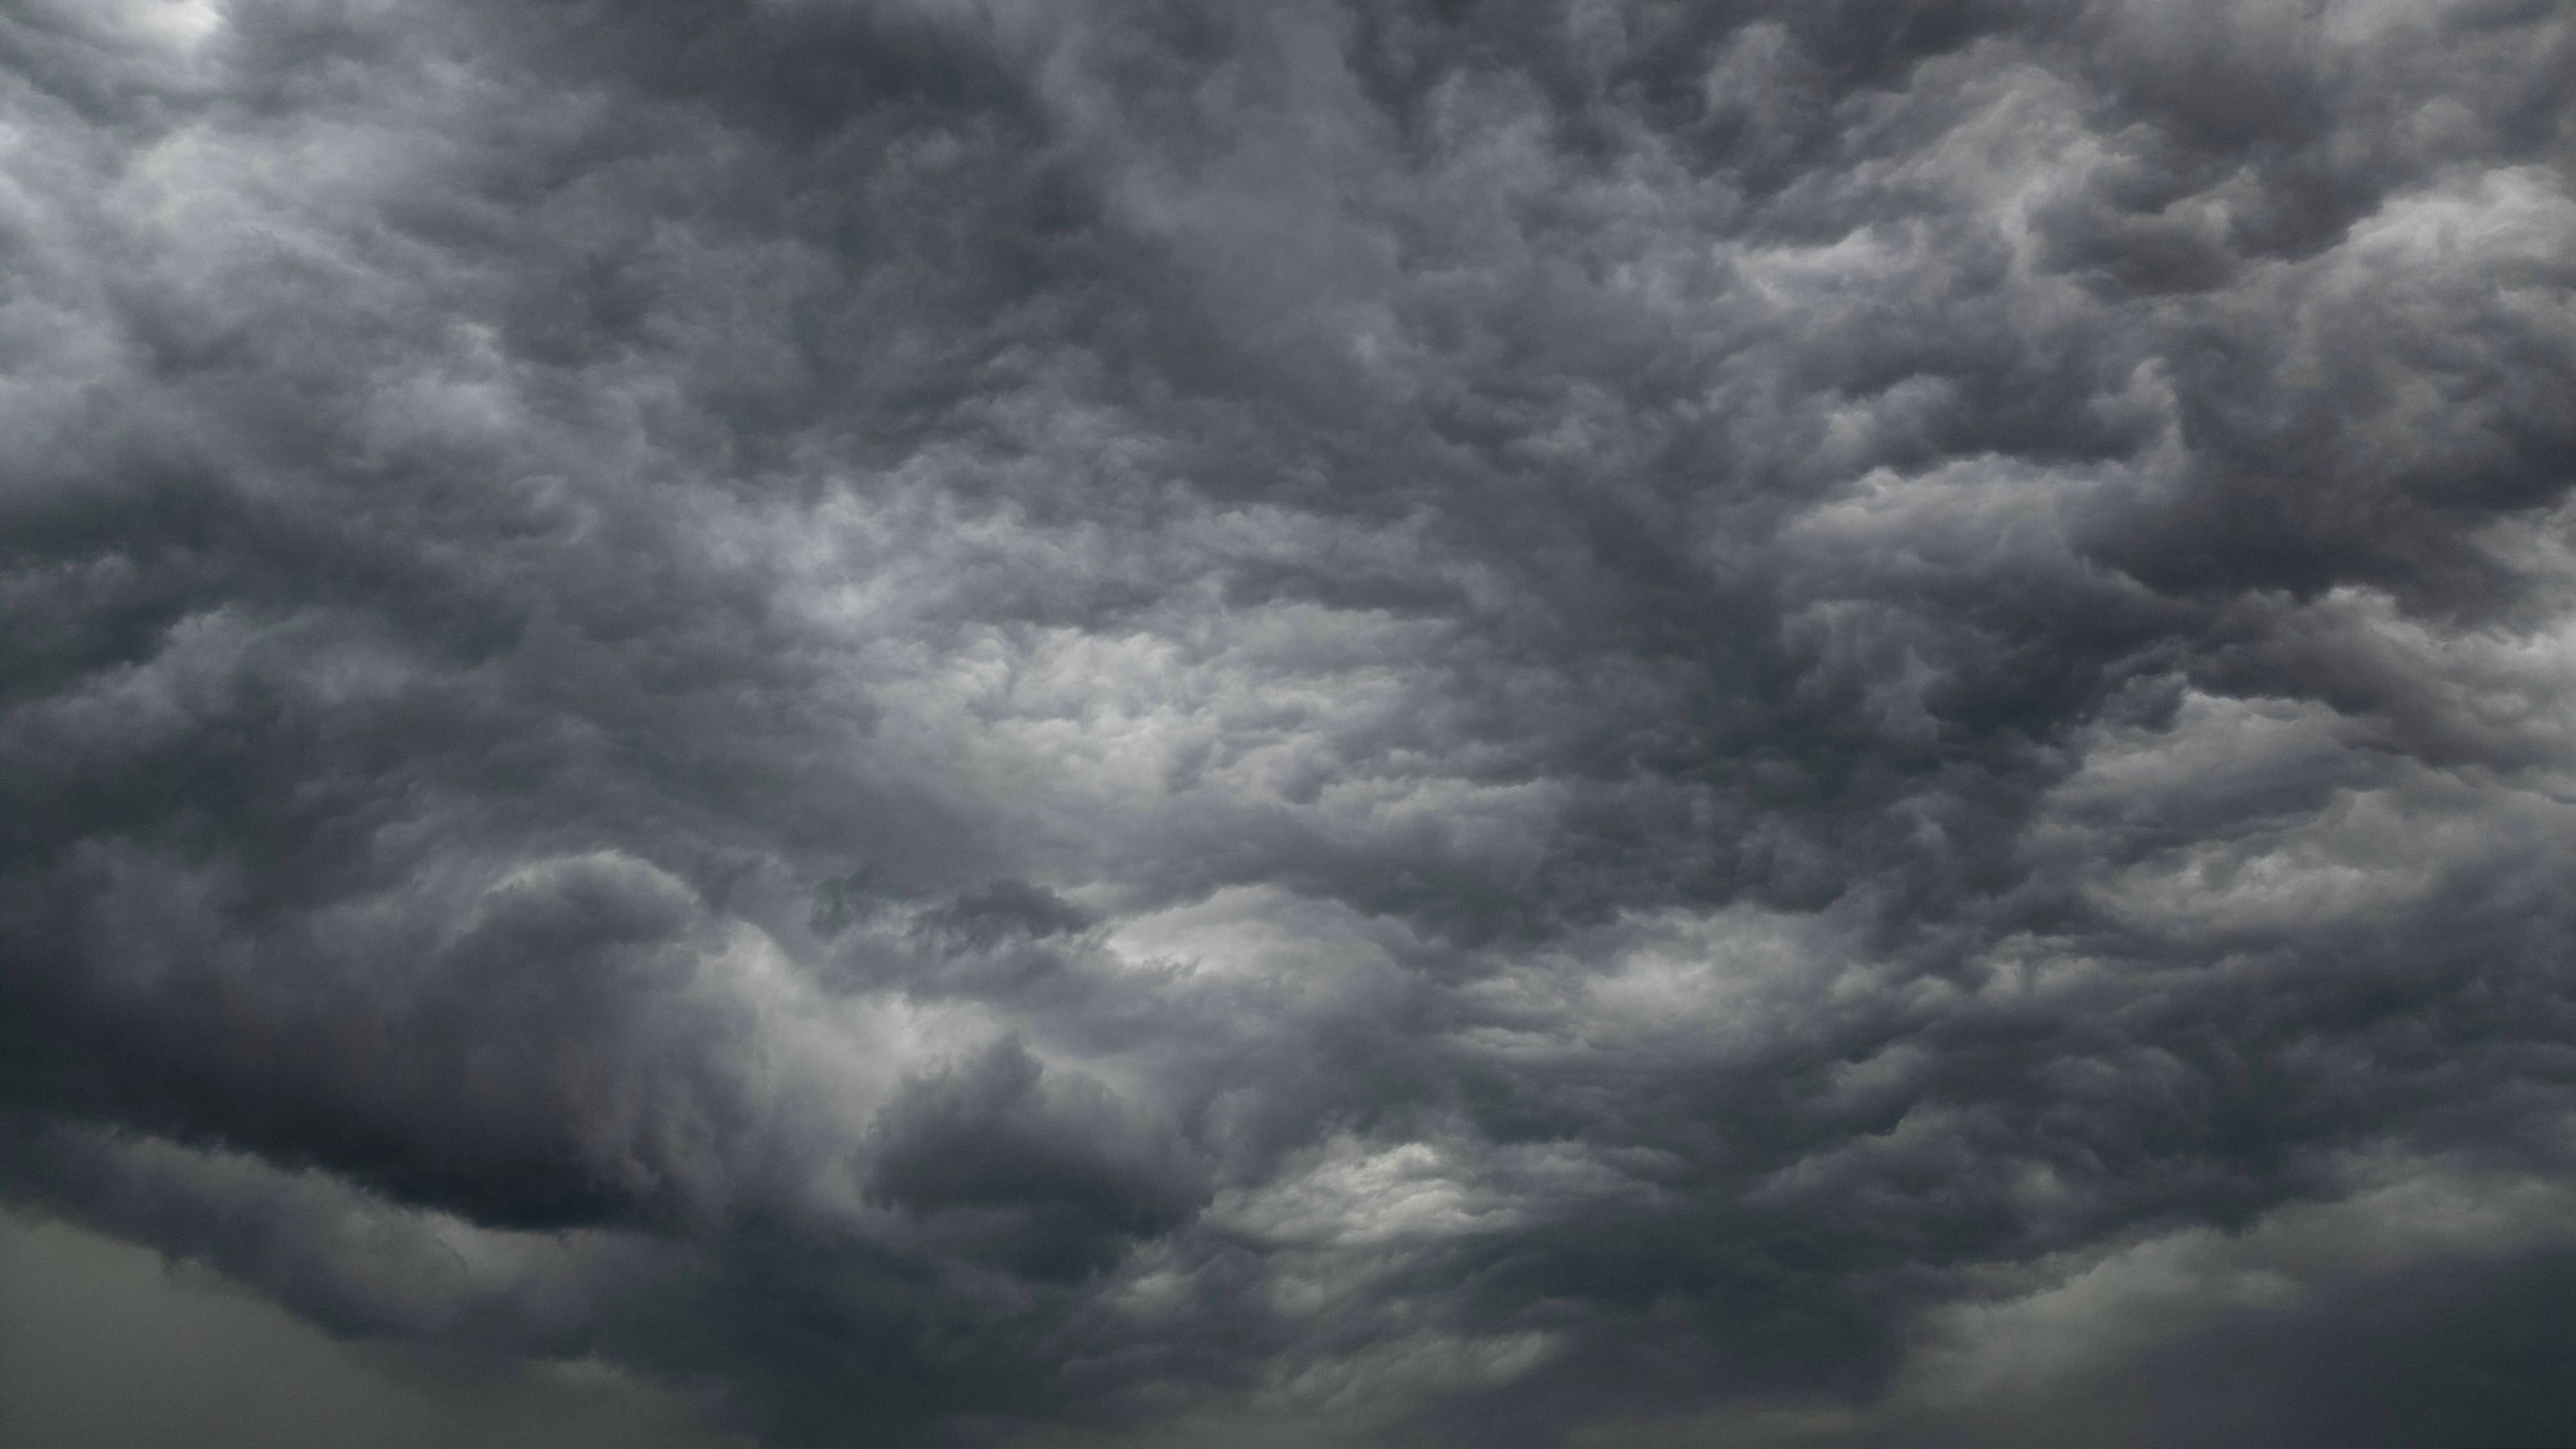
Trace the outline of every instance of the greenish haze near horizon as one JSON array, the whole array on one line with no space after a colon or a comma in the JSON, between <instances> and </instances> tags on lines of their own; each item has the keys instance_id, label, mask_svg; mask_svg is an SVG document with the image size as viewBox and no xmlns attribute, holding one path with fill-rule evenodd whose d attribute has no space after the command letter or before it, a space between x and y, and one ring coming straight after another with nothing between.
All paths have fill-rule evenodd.
<instances>
[{"instance_id":1,"label":"greenish haze near horizon","mask_svg":"<svg viewBox=\"0 0 2576 1449\"><path fill-rule=\"evenodd\" d=\"M46 1219L0 1211L0 1445L27 1449L541 1449L747 1449L747 1438L704 1427L679 1397L609 1368L573 1364L491 1379L432 1371L370 1345L338 1341L202 1266L166 1264L157 1253Z\"/></svg>"}]
</instances>

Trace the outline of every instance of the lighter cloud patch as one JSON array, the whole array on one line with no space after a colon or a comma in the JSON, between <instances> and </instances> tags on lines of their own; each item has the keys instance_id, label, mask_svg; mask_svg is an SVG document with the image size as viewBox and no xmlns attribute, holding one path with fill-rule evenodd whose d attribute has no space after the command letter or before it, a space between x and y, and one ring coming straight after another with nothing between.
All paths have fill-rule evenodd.
<instances>
[{"instance_id":1,"label":"lighter cloud patch","mask_svg":"<svg viewBox=\"0 0 2576 1449\"><path fill-rule=\"evenodd\" d=\"M2483 825L2474 812L2432 814L2384 793L2345 797L2296 828L2246 839L2201 842L2160 854L2149 864L2120 872L2093 890L2094 900L2140 928L2159 931L2277 934L2359 924L2392 916L2418 902L2440 879L2447 858L2465 854L2483 838Z\"/></svg>"},{"instance_id":2,"label":"lighter cloud patch","mask_svg":"<svg viewBox=\"0 0 2576 1449\"><path fill-rule=\"evenodd\" d=\"M2369 280L2353 274L2356 269L2391 266L2413 269L2483 265L2518 257L2546 264L2564 257L2576 233L2576 199L2566 195L2558 178L2542 167L2516 166L2482 171L2462 183L2400 197L2358 223L2332 256L2337 268L2357 283Z\"/></svg>"},{"instance_id":3,"label":"lighter cloud patch","mask_svg":"<svg viewBox=\"0 0 2576 1449\"><path fill-rule=\"evenodd\" d=\"M730 917L716 922L710 947L697 955L683 987L640 1017L625 1048L639 1073L639 1096L591 1127L595 1152L636 1183L677 1186L691 1212L710 1222L746 1209L784 1209L841 1224L873 1222L879 1215L864 1202L859 1155L877 1117L910 1074L985 1044L1000 1030L988 1011L975 1003L827 993L764 930ZM486 895L545 883L574 871L615 873L693 913L703 905L688 885L649 863L613 852L537 862L505 875ZM692 1092L692 1068L720 1079L748 1115L740 1120L710 1121Z\"/></svg>"},{"instance_id":4,"label":"lighter cloud patch","mask_svg":"<svg viewBox=\"0 0 2576 1449\"><path fill-rule=\"evenodd\" d=\"M1706 915L1678 911L1639 916L1575 937L1566 947L1511 964L1457 990L1476 1020L1449 1037L1459 1051L1530 1068L1597 1054L1617 1054L1634 1062L1678 1056L1705 1062L1756 1049L1788 1032L1814 1025L1817 1004L1847 996L1875 977L1869 962L1843 949L1824 920L1738 906Z\"/></svg>"},{"instance_id":5,"label":"lighter cloud patch","mask_svg":"<svg viewBox=\"0 0 2576 1449\"><path fill-rule=\"evenodd\" d=\"M1573 1142L1463 1147L1468 1138L1381 1143L1343 1132L1301 1153L1281 1177L1258 1187L1226 1189L1206 1216L1210 1226L1279 1248L1362 1250L1418 1245L1514 1228L1573 1207L1641 1192L1627 1177ZM1325 1279L1340 1277L1342 1269L1321 1265Z\"/></svg>"},{"instance_id":6,"label":"lighter cloud patch","mask_svg":"<svg viewBox=\"0 0 2576 1449\"><path fill-rule=\"evenodd\" d=\"M2392 719L2362 720L2315 702L2186 694L2169 728L2105 733L2087 751L2083 768L2058 787L2026 847L2036 856L2091 861L2093 899L2136 926L2158 931L2311 932L2400 913L2465 864L2496 856L2510 838L2563 839L2573 825L2562 802L2507 780L2437 770L2386 749L2389 727L2421 737L2522 736L2513 755L2552 754L2529 734L2553 727L2532 704L2557 693L2563 645L2535 640L2440 638L2390 617L2358 621L2339 646L2356 665L2413 686L2395 693ZM2121 834L2145 843L2176 835L2179 842L2138 855L2103 849ZM2448 675L2452 689L2424 687Z\"/></svg>"},{"instance_id":7,"label":"lighter cloud patch","mask_svg":"<svg viewBox=\"0 0 2576 1449\"><path fill-rule=\"evenodd\" d=\"M799 1209L852 1222L872 1216L862 1198L854 1153L876 1116L920 1063L951 1058L994 1032L984 1014L971 1006L891 997L828 998L762 931L737 921L729 929L726 948L703 964L696 988L713 998L709 1005L746 1009L754 1022L754 1046L732 1067L743 1073L766 1114L758 1141L733 1148L751 1147L760 1184ZM710 1165L703 1180L712 1186L728 1180L720 1165Z\"/></svg>"},{"instance_id":8,"label":"lighter cloud patch","mask_svg":"<svg viewBox=\"0 0 2576 1449\"><path fill-rule=\"evenodd\" d=\"M2315 641L2336 662L2375 686L2373 702L2386 721L2423 755L2439 760L2466 757L2508 768L2535 764L2562 773L2576 763L2576 727L2570 724L2570 701L2576 699L2576 616L2561 608L2546 622L2528 629L2445 630L2403 613L2394 600L2375 590L2336 589L2306 608L2292 621L2292 631Z\"/></svg>"},{"instance_id":9,"label":"lighter cloud patch","mask_svg":"<svg viewBox=\"0 0 2576 1449\"><path fill-rule=\"evenodd\" d=\"M1807 932L1796 919L1741 909L1716 920L1698 922L1624 954L1615 970L1586 982L1583 1018L1594 1027L1611 1027L1624 1037L1680 1030L1751 1026L1777 991L1811 982L1817 964Z\"/></svg>"},{"instance_id":10,"label":"lighter cloud patch","mask_svg":"<svg viewBox=\"0 0 2576 1449\"><path fill-rule=\"evenodd\" d=\"M227 21L228 0L34 0L28 7L59 24L67 24L105 40L185 55L197 48Z\"/></svg>"},{"instance_id":11,"label":"lighter cloud patch","mask_svg":"<svg viewBox=\"0 0 2576 1449\"><path fill-rule=\"evenodd\" d=\"M1987 568L2013 555L2063 555L2068 552L2062 524L2064 509L2101 485L2090 472L2031 468L2003 458L1983 457L1949 463L1923 473L1904 476L1886 468L1874 469L1845 494L1804 514L1782 533L1783 543L1839 574L1866 558L1882 568L1910 561L1924 567Z\"/></svg>"},{"instance_id":12,"label":"lighter cloud patch","mask_svg":"<svg viewBox=\"0 0 2576 1449\"><path fill-rule=\"evenodd\" d=\"M2051 792L2050 817L2141 821L2189 819L2215 812L2260 813L2261 803L2249 803L2261 786L2334 769L2354 744L2352 727L2326 705L2295 700L2221 697L2187 690L2170 725L2162 730L2131 728L2103 733L2084 753L2082 767Z\"/></svg>"},{"instance_id":13,"label":"lighter cloud patch","mask_svg":"<svg viewBox=\"0 0 2576 1449\"><path fill-rule=\"evenodd\" d=\"M1232 1189L1220 1194L1206 1216L1210 1225L1277 1245L1370 1246L1412 1239L1450 1237L1473 1231L1510 1226L1517 1218L1512 1208L1462 1180L1468 1170L1443 1147L1421 1141L1377 1148L1344 1134L1308 1153L1306 1165L1284 1181L1251 1191Z\"/></svg>"},{"instance_id":14,"label":"lighter cloud patch","mask_svg":"<svg viewBox=\"0 0 2576 1449\"><path fill-rule=\"evenodd\" d=\"M1380 934L1391 929L1336 902L1301 898L1269 885L1220 889L1199 902L1126 918L1109 929L1103 941L1117 958L1179 967L1195 978L1269 983L1294 996L1329 997L1357 982L1394 973L1396 964Z\"/></svg>"},{"instance_id":15,"label":"lighter cloud patch","mask_svg":"<svg viewBox=\"0 0 2576 1449\"><path fill-rule=\"evenodd\" d=\"M183 49L193 48L213 33L226 20L222 0L141 0L127 6L126 11L135 30L164 44Z\"/></svg>"}]
</instances>

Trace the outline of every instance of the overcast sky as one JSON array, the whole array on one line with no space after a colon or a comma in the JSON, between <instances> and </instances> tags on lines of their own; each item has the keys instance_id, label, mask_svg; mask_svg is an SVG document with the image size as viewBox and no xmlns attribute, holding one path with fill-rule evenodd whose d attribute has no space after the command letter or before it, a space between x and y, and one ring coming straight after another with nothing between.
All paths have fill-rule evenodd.
<instances>
[{"instance_id":1,"label":"overcast sky","mask_svg":"<svg viewBox=\"0 0 2576 1449\"><path fill-rule=\"evenodd\" d=\"M30 1449L195 1443L255 1398L273 1443L620 1442L1062 1449L1850 1449L2566 1445L2576 1418L2576 14L2537 0L0 0L0 1293Z\"/></svg>"}]
</instances>

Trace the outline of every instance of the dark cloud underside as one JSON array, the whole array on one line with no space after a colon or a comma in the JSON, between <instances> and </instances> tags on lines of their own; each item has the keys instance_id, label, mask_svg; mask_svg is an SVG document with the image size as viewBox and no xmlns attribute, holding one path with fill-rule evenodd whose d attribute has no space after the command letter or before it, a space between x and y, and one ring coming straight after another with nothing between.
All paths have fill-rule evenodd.
<instances>
[{"instance_id":1,"label":"dark cloud underside","mask_svg":"<svg viewBox=\"0 0 2576 1449\"><path fill-rule=\"evenodd\" d=\"M333 1334L496 1372L614 1372L677 1387L770 1443L1748 1445L2565 1443L2576 1093L2576 25L2553 3L1712 4L305 0L25 0L0 8L0 1178L15 1203L220 1270Z\"/></svg>"}]
</instances>

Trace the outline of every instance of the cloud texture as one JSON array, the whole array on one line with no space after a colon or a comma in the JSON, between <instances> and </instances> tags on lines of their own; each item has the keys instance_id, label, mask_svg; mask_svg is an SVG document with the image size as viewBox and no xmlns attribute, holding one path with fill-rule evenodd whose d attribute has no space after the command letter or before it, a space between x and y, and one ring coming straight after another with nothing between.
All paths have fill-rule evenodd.
<instances>
[{"instance_id":1,"label":"cloud texture","mask_svg":"<svg viewBox=\"0 0 2576 1449\"><path fill-rule=\"evenodd\" d=\"M226 1271L335 1332L528 1362L594 1358L717 1397L766 1443L1808 1445L2566 1443L2576 1410L2576 528L2576 22L2547 0L1919 4L1122 0L17 0L0 36L0 1180L10 1198Z\"/></svg>"}]
</instances>

